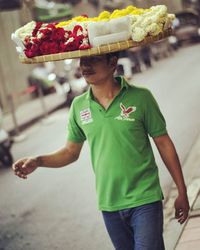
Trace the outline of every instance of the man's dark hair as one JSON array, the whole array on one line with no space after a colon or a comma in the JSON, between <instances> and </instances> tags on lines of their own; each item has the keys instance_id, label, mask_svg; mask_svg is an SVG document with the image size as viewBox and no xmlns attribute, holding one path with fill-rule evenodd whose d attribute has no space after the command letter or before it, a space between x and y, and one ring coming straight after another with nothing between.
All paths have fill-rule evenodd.
<instances>
[{"instance_id":1,"label":"man's dark hair","mask_svg":"<svg viewBox=\"0 0 200 250\"><path fill-rule=\"evenodd\" d=\"M111 61L109 60L113 57L117 57L118 60L120 52L118 50L117 52L107 53L106 56L107 61Z\"/></svg>"}]
</instances>

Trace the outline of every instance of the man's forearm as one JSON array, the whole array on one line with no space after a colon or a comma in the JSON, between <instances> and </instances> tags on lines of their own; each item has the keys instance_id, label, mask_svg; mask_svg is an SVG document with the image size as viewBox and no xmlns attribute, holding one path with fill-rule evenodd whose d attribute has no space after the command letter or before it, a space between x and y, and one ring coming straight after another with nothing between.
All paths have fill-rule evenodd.
<instances>
[{"instance_id":1,"label":"man's forearm","mask_svg":"<svg viewBox=\"0 0 200 250\"><path fill-rule=\"evenodd\" d=\"M36 158L37 162L38 165L42 167L57 168L65 166L77 160L78 158L77 156L72 154L68 149L64 148L63 148L59 150L50 154L37 156Z\"/></svg>"},{"instance_id":2,"label":"man's forearm","mask_svg":"<svg viewBox=\"0 0 200 250\"><path fill-rule=\"evenodd\" d=\"M185 194L186 192L186 188L180 162L173 143L168 135L164 135L159 138L154 138L154 140L158 149L162 159L171 175L177 187L180 194Z\"/></svg>"}]
</instances>

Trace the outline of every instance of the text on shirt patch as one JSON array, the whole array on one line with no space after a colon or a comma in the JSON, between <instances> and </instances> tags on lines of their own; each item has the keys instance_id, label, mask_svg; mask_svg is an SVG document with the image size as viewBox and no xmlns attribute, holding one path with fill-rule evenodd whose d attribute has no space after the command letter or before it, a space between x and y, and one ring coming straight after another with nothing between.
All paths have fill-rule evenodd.
<instances>
[{"instance_id":1,"label":"text on shirt patch","mask_svg":"<svg viewBox=\"0 0 200 250\"><path fill-rule=\"evenodd\" d=\"M115 117L115 119L120 120L134 121L136 119L132 118L129 118L129 116L131 113L136 111L136 107L134 106L130 106L126 108L121 102L120 104L121 112L119 116Z\"/></svg>"},{"instance_id":2,"label":"text on shirt patch","mask_svg":"<svg viewBox=\"0 0 200 250\"><path fill-rule=\"evenodd\" d=\"M82 125L87 124L93 122L92 116L91 113L90 108L87 108L81 111L80 112L80 117Z\"/></svg>"}]
</instances>

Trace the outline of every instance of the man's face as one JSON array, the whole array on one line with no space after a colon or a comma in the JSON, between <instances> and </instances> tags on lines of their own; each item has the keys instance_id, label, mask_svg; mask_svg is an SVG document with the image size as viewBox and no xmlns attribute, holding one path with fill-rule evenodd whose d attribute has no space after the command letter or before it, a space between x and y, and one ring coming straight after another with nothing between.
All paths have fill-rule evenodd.
<instances>
[{"instance_id":1,"label":"man's face","mask_svg":"<svg viewBox=\"0 0 200 250\"><path fill-rule=\"evenodd\" d=\"M106 56L107 55L102 55L98 56L84 57L80 58L80 69L82 74L86 81L90 84L98 84L98 82L101 82L108 77L108 76L113 75L115 67L115 63L113 63L112 57L109 61Z\"/></svg>"}]
</instances>

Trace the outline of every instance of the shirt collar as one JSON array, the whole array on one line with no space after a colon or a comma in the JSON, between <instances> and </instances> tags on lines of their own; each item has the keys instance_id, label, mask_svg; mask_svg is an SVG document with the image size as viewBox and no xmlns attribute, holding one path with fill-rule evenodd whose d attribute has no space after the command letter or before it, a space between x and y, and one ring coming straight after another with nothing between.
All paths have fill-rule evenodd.
<instances>
[{"instance_id":1,"label":"shirt collar","mask_svg":"<svg viewBox=\"0 0 200 250\"><path fill-rule=\"evenodd\" d=\"M123 76L118 76L114 78L120 83L121 87L121 92L124 88L125 89L127 90L129 86L129 85L126 80ZM93 99L93 96L91 87L89 87L89 88L86 95L86 99L90 100Z\"/></svg>"}]
</instances>

